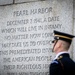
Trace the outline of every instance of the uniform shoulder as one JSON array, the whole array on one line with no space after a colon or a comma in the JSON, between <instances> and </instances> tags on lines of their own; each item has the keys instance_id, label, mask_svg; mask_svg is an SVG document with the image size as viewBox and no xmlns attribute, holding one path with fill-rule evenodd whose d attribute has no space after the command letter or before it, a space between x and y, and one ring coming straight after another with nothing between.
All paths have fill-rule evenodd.
<instances>
[{"instance_id":1,"label":"uniform shoulder","mask_svg":"<svg viewBox=\"0 0 75 75\"><path fill-rule=\"evenodd\" d=\"M53 60L51 63L51 64L55 64L53 63L58 64L58 61L57 60Z\"/></svg>"},{"instance_id":2,"label":"uniform shoulder","mask_svg":"<svg viewBox=\"0 0 75 75\"><path fill-rule=\"evenodd\" d=\"M64 56L60 56L55 60L53 60L51 64L59 64L59 59L60 61L63 57Z\"/></svg>"}]
</instances>

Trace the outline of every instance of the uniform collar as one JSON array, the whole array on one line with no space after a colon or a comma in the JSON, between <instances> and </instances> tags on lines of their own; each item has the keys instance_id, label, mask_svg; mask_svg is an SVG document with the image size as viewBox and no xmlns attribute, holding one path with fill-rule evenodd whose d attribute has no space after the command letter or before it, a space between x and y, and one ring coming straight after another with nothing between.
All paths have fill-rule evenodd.
<instances>
[{"instance_id":1,"label":"uniform collar","mask_svg":"<svg viewBox=\"0 0 75 75\"><path fill-rule=\"evenodd\" d=\"M60 55L65 53L70 54L66 51L64 51L59 53L58 53L54 59L54 60L58 58Z\"/></svg>"}]
</instances>

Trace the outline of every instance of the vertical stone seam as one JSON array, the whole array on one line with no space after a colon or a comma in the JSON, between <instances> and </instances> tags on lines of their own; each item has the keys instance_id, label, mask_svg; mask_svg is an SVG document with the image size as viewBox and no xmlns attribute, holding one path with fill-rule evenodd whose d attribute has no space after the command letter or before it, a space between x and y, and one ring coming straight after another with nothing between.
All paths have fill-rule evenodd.
<instances>
[{"instance_id":1,"label":"vertical stone seam","mask_svg":"<svg viewBox=\"0 0 75 75\"><path fill-rule=\"evenodd\" d=\"M15 0L13 0L13 4L15 4Z\"/></svg>"},{"instance_id":2,"label":"vertical stone seam","mask_svg":"<svg viewBox=\"0 0 75 75\"><path fill-rule=\"evenodd\" d=\"M75 4L74 6L75 1L73 0L73 31L72 29L74 35L74 19L75 21L74 14L74 8ZM72 57L74 60L74 42L73 40L73 44L72 48L73 46L72 51Z\"/></svg>"},{"instance_id":3,"label":"vertical stone seam","mask_svg":"<svg viewBox=\"0 0 75 75\"><path fill-rule=\"evenodd\" d=\"M75 0L73 0L73 9L74 11L75 7ZM74 14L75 12L73 11L73 17L75 20Z\"/></svg>"}]
</instances>

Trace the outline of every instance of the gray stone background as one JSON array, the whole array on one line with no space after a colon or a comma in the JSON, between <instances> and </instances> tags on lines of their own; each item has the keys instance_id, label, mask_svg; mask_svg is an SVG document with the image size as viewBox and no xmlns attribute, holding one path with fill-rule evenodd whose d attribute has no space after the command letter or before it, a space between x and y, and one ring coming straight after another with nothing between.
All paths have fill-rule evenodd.
<instances>
[{"instance_id":1,"label":"gray stone background","mask_svg":"<svg viewBox=\"0 0 75 75\"><path fill-rule=\"evenodd\" d=\"M69 24L66 22L67 20L64 21L65 23L62 24L65 24L66 23L68 25L66 26L67 29L65 31L63 27L62 31L68 32L68 33L71 33L75 35L75 0L63 0L63 3L64 3L63 8L64 8L65 2L67 2L68 5L65 6L68 6L68 7L65 9L66 10L68 11L67 9L69 9L69 6L72 7L70 8L69 13L67 13L68 16L66 16L68 18L69 17L69 19L68 19L69 21L68 20ZM19 4L23 4L24 5L24 3L34 3L34 2L40 2L40 1L50 1L50 0L0 0L0 6L2 9L0 9L0 11L1 13L5 13L6 12L6 16L8 14L8 11L5 11L6 10L11 8L14 8L14 7L9 7L9 6L11 6L11 5L17 5L18 4L19 5ZM31 73L31 74L28 74L29 73L25 74L24 69L22 73L19 73L17 74L17 71L20 72L20 70L15 71L15 70L10 70L10 69L9 70L5 70L4 71L2 70L3 67L1 66L1 64L3 64L2 62L0 62L0 67L2 67L2 68L0 68L0 73L1 73L0 75L48 75L48 73L47 72L48 72L48 64L49 64L49 61L47 62L44 61L45 63L48 63L47 65L46 64L42 66L45 66L45 68L42 73L41 73L40 69L38 70L38 73L40 71L40 73L39 74L37 74L37 72L35 74ZM71 48L70 47L71 51L70 52L71 57L75 61L75 39L73 39L73 42ZM0 20L2 18L2 16L6 18L5 16L2 15L2 16L0 15ZM33 70L27 70L27 72L29 71L32 71L33 72ZM56 0L56 1L62 1L62 0ZM2 7L6 7L6 9L3 8ZM0 61L2 60L4 60L0 58ZM45 73L43 73L44 71L47 71ZM2 20L0 21L3 24ZM6 64L10 64L8 62ZM40 68L40 64L39 64L39 68ZM9 17L11 14L9 14ZM72 24L72 26L69 25ZM32 63L29 63L29 64L32 64ZM71 19L70 17L72 17ZM5 18L4 20L6 20ZM2 27L1 25L0 27ZM60 28L59 30L61 30ZM2 36L1 34L0 36ZM5 41L3 40L3 42ZM7 61L9 61L9 59ZM35 62L37 64L37 62ZM34 70L35 72L36 70ZM65 12L66 15L66 12ZM14 66L12 67L13 68ZM71 3L69 4L69 3ZM72 10L70 11L70 10ZM70 15L70 14L72 14ZM2 42L1 40L0 40ZM10 48L10 49L12 49ZM52 54L52 55L54 55ZM11 57L13 57L11 56ZM28 64L26 63L26 64ZM69 1L69 2L68 2ZM73 3L73 4L72 3ZM72 5L71 4L72 4ZM8 7L7 7L8 6ZM17 8L17 7L16 7ZM21 9L21 8L20 8ZM3 9L4 9L4 10ZM5 11L5 12L4 11ZM11 11L10 11L11 12ZM63 26L64 27L64 26ZM68 26L69 26L69 27ZM1 29L1 28L0 29ZM49 53L48 53L49 54ZM34 55L33 55L34 56ZM34 63L34 62L33 62ZM12 63L13 64L13 63ZM46 69L47 69L47 70ZM21 70L22 71L22 70ZM7 74L6 74L7 73Z\"/></svg>"}]
</instances>

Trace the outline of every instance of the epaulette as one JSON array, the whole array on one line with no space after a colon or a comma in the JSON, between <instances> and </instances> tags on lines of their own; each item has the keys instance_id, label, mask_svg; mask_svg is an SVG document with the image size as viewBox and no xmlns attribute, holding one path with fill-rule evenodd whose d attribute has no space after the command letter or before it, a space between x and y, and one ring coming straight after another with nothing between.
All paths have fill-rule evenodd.
<instances>
[{"instance_id":1,"label":"epaulette","mask_svg":"<svg viewBox=\"0 0 75 75\"><path fill-rule=\"evenodd\" d=\"M56 59L58 60L64 57L62 56L60 56Z\"/></svg>"},{"instance_id":2,"label":"epaulette","mask_svg":"<svg viewBox=\"0 0 75 75\"><path fill-rule=\"evenodd\" d=\"M61 60L59 60L63 58L63 56L59 56L57 59L60 63L63 70L64 70L64 66Z\"/></svg>"}]
</instances>

